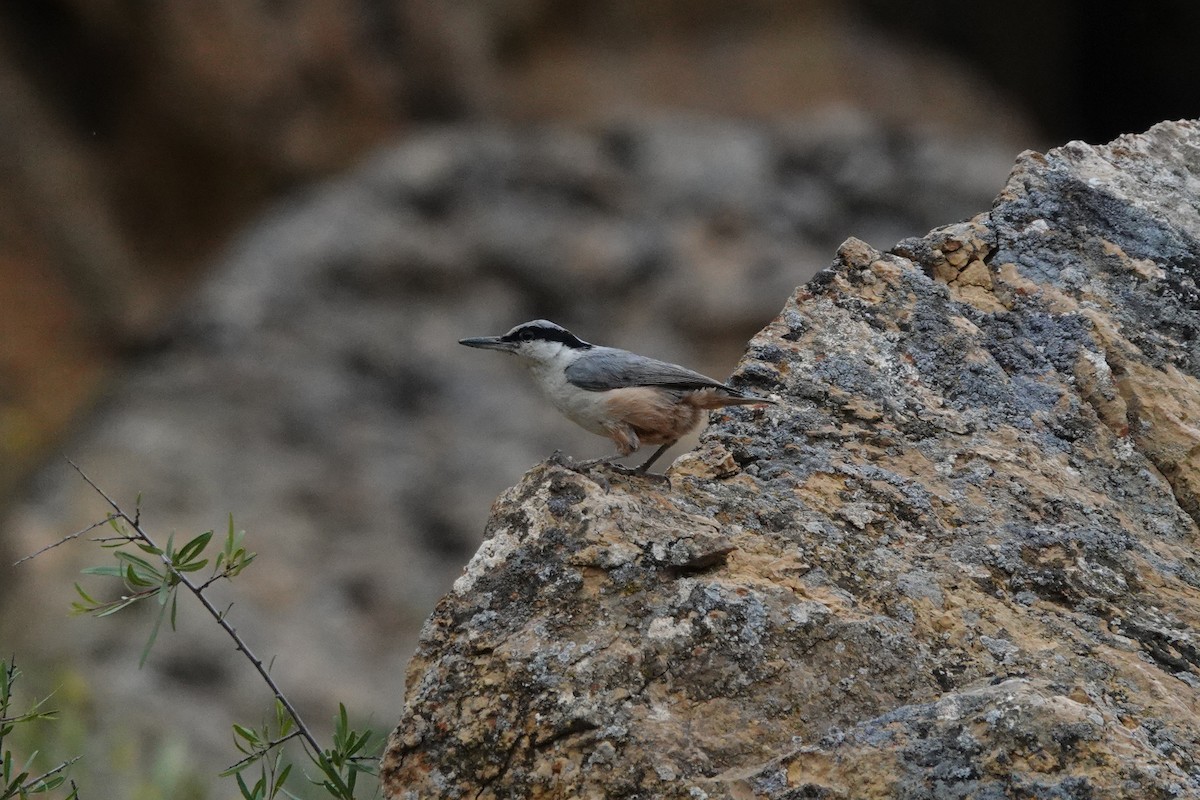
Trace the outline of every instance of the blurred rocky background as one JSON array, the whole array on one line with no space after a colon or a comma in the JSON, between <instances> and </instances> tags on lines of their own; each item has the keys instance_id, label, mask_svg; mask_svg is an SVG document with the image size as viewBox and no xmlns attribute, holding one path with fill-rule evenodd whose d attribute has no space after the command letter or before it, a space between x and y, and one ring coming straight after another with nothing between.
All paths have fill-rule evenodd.
<instances>
[{"instance_id":1,"label":"blurred rocky background","mask_svg":"<svg viewBox=\"0 0 1200 800\"><path fill-rule=\"evenodd\" d=\"M378 702L397 697L419 625L475 547L492 498L550 450L601 456L607 445L552 415L510 363L456 347L457 337L493 333L536 315L556 319L586 338L634 348L725 376L749 336L774 316L793 287L830 261L836 244L852 234L880 247L987 209L1019 151L1079 137L1099 142L1165 118L1197 115L1197 63L1185 58L1200 11L1180 4L1013 4L988 10L828 0L744 3L382 0L174 0L146 5L109 0L11 0L0 7L0 654L15 653L39 689L58 689L89 784L123 796L204 796L214 768L230 761L228 722L257 720L267 700L228 647L185 611L182 635L164 637L144 670L135 668L147 618L88 620L65 616L78 568L101 559L85 547L64 548L13 570L11 561L102 516L104 509L63 461L69 455L124 503L143 492L147 524L163 535L222 527L230 511L262 557L230 595L238 622L315 721L329 718L339 698L386 730L400 713Z\"/></svg>"}]
</instances>

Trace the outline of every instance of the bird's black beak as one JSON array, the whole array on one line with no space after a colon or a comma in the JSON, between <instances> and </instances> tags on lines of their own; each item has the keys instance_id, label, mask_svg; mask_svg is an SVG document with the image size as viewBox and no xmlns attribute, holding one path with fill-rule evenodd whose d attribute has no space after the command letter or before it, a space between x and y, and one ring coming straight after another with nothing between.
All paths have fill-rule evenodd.
<instances>
[{"instance_id":1,"label":"bird's black beak","mask_svg":"<svg viewBox=\"0 0 1200 800\"><path fill-rule=\"evenodd\" d=\"M500 337L478 337L474 338L467 338L459 340L459 343L466 346L483 349L489 349L510 352L515 349L515 342L507 341Z\"/></svg>"}]
</instances>

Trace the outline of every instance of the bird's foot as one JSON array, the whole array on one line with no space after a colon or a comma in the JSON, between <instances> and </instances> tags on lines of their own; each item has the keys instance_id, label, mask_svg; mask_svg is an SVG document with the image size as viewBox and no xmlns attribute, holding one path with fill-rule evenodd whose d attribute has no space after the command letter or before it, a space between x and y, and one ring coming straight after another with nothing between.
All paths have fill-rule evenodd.
<instances>
[{"instance_id":1,"label":"bird's foot","mask_svg":"<svg viewBox=\"0 0 1200 800\"><path fill-rule=\"evenodd\" d=\"M576 462L561 451L555 451L549 459L550 462L576 472L587 473L593 468L602 466L615 473L628 476L640 476L656 480L666 480L666 475L648 472L649 462L636 467L615 463L616 459L624 457L619 454Z\"/></svg>"},{"instance_id":2,"label":"bird's foot","mask_svg":"<svg viewBox=\"0 0 1200 800\"><path fill-rule=\"evenodd\" d=\"M609 469L620 474L628 476L634 476L656 481L668 481L669 479L665 473L659 473L649 472L646 464L634 467L618 464L610 464Z\"/></svg>"}]
</instances>

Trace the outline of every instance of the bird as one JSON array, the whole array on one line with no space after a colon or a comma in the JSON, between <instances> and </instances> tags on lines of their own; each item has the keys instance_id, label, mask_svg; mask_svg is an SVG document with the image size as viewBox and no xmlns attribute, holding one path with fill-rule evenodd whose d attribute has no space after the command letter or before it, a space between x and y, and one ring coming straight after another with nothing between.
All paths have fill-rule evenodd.
<instances>
[{"instance_id":1,"label":"bird","mask_svg":"<svg viewBox=\"0 0 1200 800\"><path fill-rule=\"evenodd\" d=\"M513 354L524 362L541 392L568 419L592 433L612 439L618 454L577 465L588 466L633 454L644 444L660 444L651 457L631 472L644 473L672 445L697 426L706 410L733 405L775 404L774 400L752 396L714 379L680 366L621 349L590 344L553 322L541 318L515 326L504 335L459 339L461 345Z\"/></svg>"}]
</instances>

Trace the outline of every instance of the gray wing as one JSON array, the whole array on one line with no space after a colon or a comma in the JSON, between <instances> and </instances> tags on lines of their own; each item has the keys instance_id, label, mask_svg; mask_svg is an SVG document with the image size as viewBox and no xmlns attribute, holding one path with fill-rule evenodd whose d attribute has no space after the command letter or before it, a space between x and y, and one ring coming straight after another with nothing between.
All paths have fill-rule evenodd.
<instances>
[{"instance_id":1,"label":"gray wing","mask_svg":"<svg viewBox=\"0 0 1200 800\"><path fill-rule=\"evenodd\" d=\"M643 386L653 386L683 390L695 390L707 388L720 388L738 397L738 392L711 378L677 365L642 356L616 348L594 347L566 368L565 373L567 380L575 386L590 391L603 391L620 388Z\"/></svg>"}]
</instances>

